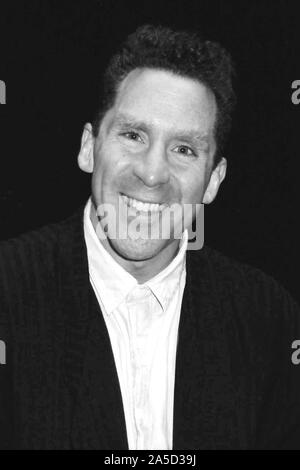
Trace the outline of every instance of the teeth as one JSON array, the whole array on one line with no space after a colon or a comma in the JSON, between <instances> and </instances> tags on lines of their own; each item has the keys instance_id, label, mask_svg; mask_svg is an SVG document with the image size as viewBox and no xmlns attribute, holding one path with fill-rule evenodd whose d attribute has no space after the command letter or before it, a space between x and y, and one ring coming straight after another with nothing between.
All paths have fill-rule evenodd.
<instances>
[{"instance_id":1,"label":"teeth","mask_svg":"<svg viewBox=\"0 0 300 470\"><path fill-rule=\"evenodd\" d=\"M164 206L165 205L160 204L148 203L144 203L142 202L124 195L122 195L122 197L124 201L128 206L133 208L139 211L148 212L157 212L163 210Z\"/></svg>"}]
</instances>

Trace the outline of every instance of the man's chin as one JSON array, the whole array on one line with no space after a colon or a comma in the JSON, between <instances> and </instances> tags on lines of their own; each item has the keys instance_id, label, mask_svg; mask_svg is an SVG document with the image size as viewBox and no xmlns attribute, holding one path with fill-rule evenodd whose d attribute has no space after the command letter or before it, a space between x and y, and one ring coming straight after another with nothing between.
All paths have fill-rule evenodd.
<instances>
[{"instance_id":1,"label":"man's chin","mask_svg":"<svg viewBox=\"0 0 300 470\"><path fill-rule=\"evenodd\" d=\"M140 261L147 260L153 258L159 254L170 242L170 240L162 240L138 239L134 240L128 239L124 239L119 240L113 239L108 239L111 247L118 255L127 260L136 261Z\"/></svg>"}]
</instances>

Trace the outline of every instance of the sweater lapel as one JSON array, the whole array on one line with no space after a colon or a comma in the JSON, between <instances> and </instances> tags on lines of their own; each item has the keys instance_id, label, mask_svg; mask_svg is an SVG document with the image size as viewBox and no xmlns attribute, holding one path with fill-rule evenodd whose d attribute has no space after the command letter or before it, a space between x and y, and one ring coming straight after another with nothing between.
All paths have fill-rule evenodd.
<instances>
[{"instance_id":1,"label":"sweater lapel","mask_svg":"<svg viewBox=\"0 0 300 470\"><path fill-rule=\"evenodd\" d=\"M89 294L89 308L91 319L83 370L83 375L80 386L74 416L72 435L73 448L77 449L126 450L128 446L124 413L120 388L108 332L95 295L91 286Z\"/></svg>"},{"instance_id":2,"label":"sweater lapel","mask_svg":"<svg viewBox=\"0 0 300 470\"><path fill-rule=\"evenodd\" d=\"M68 220L62 232L60 245L61 255L60 269L61 303L64 309L65 329L64 364L63 368L66 385L72 398L71 417L72 423L71 440L73 449L128 449L125 421L119 384L108 333L101 311L94 293L90 284L86 249L83 230L83 208L79 213Z\"/></svg>"},{"instance_id":3,"label":"sweater lapel","mask_svg":"<svg viewBox=\"0 0 300 470\"><path fill-rule=\"evenodd\" d=\"M174 407L173 449L213 449L226 447L229 439L234 441L236 437L235 433L236 427L232 420L233 412L231 376L228 361L228 355L223 327L223 321L218 296L205 247L199 252L187 252L187 279L183 299L179 329L175 382Z\"/></svg>"}]
</instances>

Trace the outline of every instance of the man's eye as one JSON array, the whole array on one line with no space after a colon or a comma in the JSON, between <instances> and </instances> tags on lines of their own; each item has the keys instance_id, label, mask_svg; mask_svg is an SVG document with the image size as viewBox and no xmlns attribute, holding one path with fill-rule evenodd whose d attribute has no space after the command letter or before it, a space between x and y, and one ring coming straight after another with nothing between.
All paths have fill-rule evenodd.
<instances>
[{"instance_id":1,"label":"man's eye","mask_svg":"<svg viewBox=\"0 0 300 470\"><path fill-rule=\"evenodd\" d=\"M184 145L180 145L182 146L179 146L174 149L175 151L176 152L185 156L196 156L195 152L189 147Z\"/></svg>"},{"instance_id":2,"label":"man's eye","mask_svg":"<svg viewBox=\"0 0 300 470\"><path fill-rule=\"evenodd\" d=\"M125 137L130 140L142 142L142 140L140 136L136 132L130 131L131 132L126 132L122 134Z\"/></svg>"}]
</instances>

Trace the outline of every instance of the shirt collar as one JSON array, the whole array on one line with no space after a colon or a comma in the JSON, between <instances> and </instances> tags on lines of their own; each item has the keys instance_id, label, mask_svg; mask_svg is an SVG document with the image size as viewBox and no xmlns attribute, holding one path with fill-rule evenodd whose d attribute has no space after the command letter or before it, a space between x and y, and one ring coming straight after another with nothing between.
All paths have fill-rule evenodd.
<instances>
[{"instance_id":1,"label":"shirt collar","mask_svg":"<svg viewBox=\"0 0 300 470\"><path fill-rule=\"evenodd\" d=\"M186 251L188 240L188 233L186 229L181 240L178 253L168 266L162 271L142 285L138 284L137 280L118 263L114 259L103 246L96 233L90 218L90 214L92 202L90 197L84 209L84 233L87 251L90 275L99 293L106 312L109 315L123 302L131 291L139 286L147 286L156 298L165 312L180 282L181 276L185 274L185 265Z\"/></svg>"},{"instance_id":2,"label":"shirt collar","mask_svg":"<svg viewBox=\"0 0 300 470\"><path fill-rule=\"evenodd\" d=\"M165 269L149 280L145 283L151 290L159 302L161 306L164 311L167 309L170 302L176 291L179 287L180 282L181 278L185 273L186 252L188 240L188 233L186 229L180 242L178 254L173 259L169 265L167 265Z\"/></svg>"}]
</instances>

